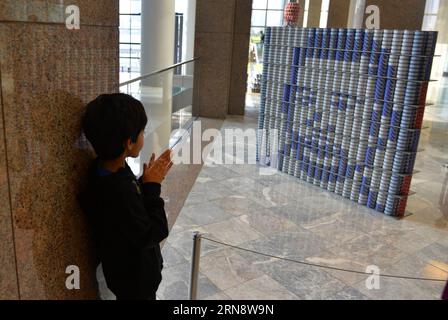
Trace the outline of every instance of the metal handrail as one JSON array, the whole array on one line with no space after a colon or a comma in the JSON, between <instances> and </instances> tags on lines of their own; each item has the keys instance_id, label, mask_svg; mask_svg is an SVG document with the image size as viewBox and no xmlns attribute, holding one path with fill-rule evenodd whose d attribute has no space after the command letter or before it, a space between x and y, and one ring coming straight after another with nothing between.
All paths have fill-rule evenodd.
<instances>
[{"instance_id":1,"label":"metal handrail","mask_svg":"<svg viewBox=\"0 0 448 320\"><path fill-rule=\"evenodd\" d=\"M153 76L167 71L178 67L188 63L193 62L199 59L199 57L196 57L189 60L184 61L162 69L155 71L127 81L120 84L119 83L119 87L125 86L130 84L134 82L142 80L151 76Z\"/></svg>"}]
</instances>

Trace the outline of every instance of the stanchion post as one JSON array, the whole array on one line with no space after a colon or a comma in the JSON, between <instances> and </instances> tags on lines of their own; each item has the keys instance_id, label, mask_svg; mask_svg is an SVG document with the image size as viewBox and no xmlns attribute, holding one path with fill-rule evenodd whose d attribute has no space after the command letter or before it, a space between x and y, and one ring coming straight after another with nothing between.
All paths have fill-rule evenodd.
<instances>
[{"instance_id":1,"label":"stanchion post","mask_svg":"<svg viewBox=\"0 0 448 320\"><path fill-rule=\"evenodd\" d=\"M191 267L190 290L190 300L197 300L197 293L198 279L200 262L201 240L202 235L198 232L193 233L193 240L192 263Z\"/></svg>"}]
</instances>

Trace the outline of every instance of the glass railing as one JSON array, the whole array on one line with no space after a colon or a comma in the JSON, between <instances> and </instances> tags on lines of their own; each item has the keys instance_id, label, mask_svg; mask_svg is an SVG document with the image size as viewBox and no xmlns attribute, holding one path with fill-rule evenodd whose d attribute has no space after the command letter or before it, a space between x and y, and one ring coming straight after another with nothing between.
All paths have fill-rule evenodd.
<instances>
[{"instance_id":1,"label":"glass railing","mask_svg":"<svg viewBox=\"0 0 448 320\"><path fill-rule=\"evenodd\" d=\"M129 159L128 163L135 175L140 175L143 167L143 163L148 161L150 156L153 152L157 155L169 148L173 148L182 138L185 131L189 129L194 120L192 106L194 87L194 75L195 63L199 58L195 58L158 71L120 83L120 92L131 95L143 103L148 117L148 124L145 130L145 145L140 157L136 159Z\"/></svg>"}]
</instances>

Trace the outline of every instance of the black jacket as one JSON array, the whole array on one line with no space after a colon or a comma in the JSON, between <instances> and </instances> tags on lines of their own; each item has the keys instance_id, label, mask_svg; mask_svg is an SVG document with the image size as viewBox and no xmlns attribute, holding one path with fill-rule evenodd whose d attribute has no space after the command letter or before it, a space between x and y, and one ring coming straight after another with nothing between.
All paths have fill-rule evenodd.
<instances>
[{"instance_id":1,"label":"black jacket","mask_svg":"<svg viewBox=\"0 0 448 320\"><path fill-rule=\"evenodd\" d=\"M83 210L88 216L93 227L100 257L107 285L116 296L140 299L146 299L156 292L162 278L161 273L163 262L159 243L168 237L168 225L164 207L164 200L160 197L161 185L156 183L149 183L143 184L137 180L128 165L117 172L102 176L98 173L98 160L95 160L89 171L88 186L85 192L79 194L79 201Z\"/></svg>"}]
</instances>

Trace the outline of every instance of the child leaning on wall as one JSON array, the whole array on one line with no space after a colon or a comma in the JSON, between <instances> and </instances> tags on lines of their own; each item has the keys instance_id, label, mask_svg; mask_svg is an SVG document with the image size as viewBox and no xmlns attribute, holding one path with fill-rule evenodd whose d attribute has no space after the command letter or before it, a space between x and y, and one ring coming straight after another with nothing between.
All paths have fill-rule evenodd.
<instances>
[{"instance_id":1,"label":"child leaning on wall","mask_svg":"<svg viewBox=\"0 0 448 320\"><path fill-rule=\"evenodd\" d=\"M144 131L148 120L143 105L131 96L123 94L100 95L86 106L82 121L84 133L96 152L98 158L93 162L88 175L88 187L79 197L80 204L92 223L107 286L116 296L118 300L155 300L158 287L162 279L163 260L159 243L168 237L168 225L164 207L164 201L160 196L162 182L173 164L171 160L171 151L167 150L157 160L153 154L149 163L144 165L144 173L138 181L126 162L127 157L135 158L139 156L144 143Z\"/></svg>"}]
</instances>

